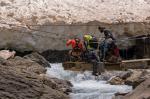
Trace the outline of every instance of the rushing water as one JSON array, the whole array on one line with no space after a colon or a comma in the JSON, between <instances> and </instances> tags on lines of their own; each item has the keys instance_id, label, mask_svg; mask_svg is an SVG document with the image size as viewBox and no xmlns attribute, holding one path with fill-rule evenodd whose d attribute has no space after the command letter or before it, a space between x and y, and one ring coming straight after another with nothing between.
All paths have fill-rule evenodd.
<instances>
[{"instance_id":1,"label":"rushing water","mask_svg":"<svg viewBox=\"0 0 150 99\"><path fill-rule=\"evenodd\" d=\"M122 93L130 92L132 89L132 87L131 86L123 85L111 85L106 83L106 81L100 80L95 80L95 77L91 75L91 72L89 71L84 72L80 73L81 72L76 72L64 70L61 63L57 64L51 64L51 68L47 68L47 74L54 77L61 79L69 80L73 85L73 91L70 95L72 99L112 99L115 93L119 92Z\"/></svg>"}]
</instances>

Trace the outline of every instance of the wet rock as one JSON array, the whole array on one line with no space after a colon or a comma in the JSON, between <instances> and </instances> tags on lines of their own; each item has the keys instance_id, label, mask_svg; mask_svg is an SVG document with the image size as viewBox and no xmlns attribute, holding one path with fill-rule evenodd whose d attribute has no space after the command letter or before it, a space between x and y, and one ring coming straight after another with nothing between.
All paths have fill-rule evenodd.
<instances>
[{"instance_id":1,"label":"wet rock","mask_svg":"<svg viewBox=\"0 0 150 99\"><path fill-rule=\"evenodd\" d=\"M127 95L129 93L118 93L120 92L116 93L114 97L111 99L123 99L123 96Z\"/></svg>"},{"instance_id":2,"label":"wet rock","mask_svg":"<svg viewBox=\"0 0 150 99\"><path fill-rule=\"evenodd\" d=\"M131 72L129 71L105 71L107 72L102 73L100 77L100 79L105 80L109 80L113 77L119 77L119 78L124 80L124 79L128 78L131 74Z\"/></svg>"},{"instance_id":3,"label":"wet rock","mask_svg":"<svg viewBox=\"0 0 150 99\"><path fill-rule=\"evenodd\" d=\"M107 71L100 76L100 79L105 80L109 81L108 82L108 83L116 85L117 84L124 84L129 85L134 87L132 88L134 88L144 81L150 77L150 70L148 69L131 69L127 71Z\"/></svg>"},{"instance_id":4,"label":"wet rock","mask_svg":"<svg viewBox=\"0 0 150 99\"><path fill-rule=\"evenodd\" d=\"M64 88L69 89L70 84L66 82L66 86L65 84L65 81L61 80L60 81L57 79L58 81L53 82L53 79L44 77L41 79L40 75L46 73L46 69L43 66L36 62L31 60L32 59L26 59L19 57L15 57L15 58L7 60L2 60L0 59L3 62L0 62L0 98L3 99L69 99L68 94L67 96L66 90L61 90ZM46 83L45 81L49 82L51 83ZM52 86L55 85L55 87ZM63 87L60 87L61 86Z\"/></svg>"},{"instance_id":5,"label":"wet rock","mask_svg":"<svg viewBox=\"0 0 150 99\"><path fill-rule=\"evenodd\" d=\"M35 52L33 53L32 53L28 55L27 55L23 57L27 59L31 59L31 60L36 62L45 67L50 67L50 64L49 63L44 57L39 54Z\"/></svg>"},{"instance_id":6,"label":"wet rock","mask_svg":"<svg viewBox=\"0 0 150 99\"><path fill-rule=\"evenodd\" d=\"M149 96L150 90L150 69L137 69L139 70L133 69L135 70L130 70L132 73L130 77L126 79L125 84L127 84L133 86L133 88L135 88L133 91L125 96L120 94L116 94L116 97L113 99L150 99L150 94Z\"/></svg>"},{"instance_id":7,"label":"wet rock","mask_svg":"<svg viewBox=\"0 0 150 99\"><path fill-rule=\"evenodd\" d=\"M134 88L144 81L149 77L150 77L149 74L150 76L150 72L147 71L149 70L144 70L140 69L138 70L130 70L132 73L130 77L129 77L125 80L125 84L133 86L133 88Z\"/></svg>"},{"instance_id":8,"label":"wet rock","mask_svg":"<svg viewBox=\"0 0 150 99\"><path fill-rule=\"evenodd\" d=\"M119 77L113 77L107 82L113 85L120 85L124 84L124 80Z\"/></svg>"},{"instance_id":9,"label":"wet rock","mask_svg":"<svg viewBox=\"0 0 150 99\"><path fill-rule=\"evenodd\" d=\"M136 87L134 91L121 98L122 99L150 99L150 78L148 79L143 82L138 86Z\"/></svg>"},{"instance_id":10,"label":"wet rock","mask_svg":"<svg viewBox=\"0 0 150 99\"><path fill-rule=\"evenodd\" d=\"M52 78L47 75L43 74L40 75L41 80L43 80L43 83L48 86L49 86L53 89L58 90L66 94L70 94L68 93L72 91L71 87L73 86L69 81L57 79L58 78Z\"/></svg>"}]
</instances>

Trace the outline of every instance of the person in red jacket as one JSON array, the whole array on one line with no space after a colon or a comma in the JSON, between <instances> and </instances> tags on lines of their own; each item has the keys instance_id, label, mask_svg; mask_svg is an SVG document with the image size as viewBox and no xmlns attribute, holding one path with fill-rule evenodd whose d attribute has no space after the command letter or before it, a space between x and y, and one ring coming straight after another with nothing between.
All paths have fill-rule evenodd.
<instances>
[{"instance_id":1,"label":"person in red jacket","mask_svg":"<svg viewBox=\"0 0 150 99\"><path fill-rule=\"evenodd\" d=\"M68 40L66 44L67 46L71 45L72 47L72 49L79 49L83 50L83 45L81 41L79 40L81 39L76 38L74 39Z\"/></svg>"},{"instance_id":2,"label":"person in red jacket","mask_svg":"<svg viewBox=\"0 0 150 99\"><path fill-rule=\"evenodd\" d=\"M67 47L71 45L72 46L72 50L70 52L69 50L69 55L72 56L78 60L81 60L81 56L83 51L83 45L80 39L78 38L74 38L76 39L71 39L67 41L66 46L67 44Z\"/></svg>"}]
</instances>

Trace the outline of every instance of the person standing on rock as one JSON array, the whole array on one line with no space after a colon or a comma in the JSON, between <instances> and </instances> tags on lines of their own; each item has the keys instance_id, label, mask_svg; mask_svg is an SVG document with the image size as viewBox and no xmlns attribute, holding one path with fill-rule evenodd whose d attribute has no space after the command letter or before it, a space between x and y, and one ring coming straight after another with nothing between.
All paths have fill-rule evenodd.
<instances>
[{"instance_id":1,"label":"person standing on rock","mask_svg":"<svg viewBox=\"0 0 150 99\"><path fill-rule=\"evenodd\" d=\"M98 28L100 32L100 33L104 33L105 38L111 38L112 40L116 40L115 39L112 33L112 32L104 27L98 27Z\"/></svg>"},{"instance_id":2,"label":"person standing on rock","mask_svg":"<svg viewBox=\"0 0 150 99\"><path fill-rule=\"evenodd\" d=\"M100 61L102 62L106 59L107 53L110 47L109 44L110 46L112 42L113 43L115 39L111 31L107 29L104 27L98 27L98 28L100 32L100 33L104 33L104 40L101 42L100 43L99 47L100 53L99 58L100 56Z\"/></svg>"},{"instance_id":3,"label":"person standing on rock","mask_svg":"<svg viewBox=\"0 0 150 99\"><path fill-rule=\"evenodd\" d=\"M72 50L70 52L69 50L69 55L72 56L74 56L72 57L79 61L83 60L82 59L81 56L83 52L83 45L80 39L79 38L75 38L73 39L69 39L66 44L67 46L71 45L72 46Z\"/></svg>"},{"instance_id":4,"label":"person standing on rock","mask_svg":"<svg viewBox=\"0 0 150 99\"><path fill-rule=\"evenodd\" d=\"M86 50L84 54L88 62L92 63L93 65L93 73L92 74L96 76L100 74L98 69L99 67L99 58L97 54L97 51L96 50L98 46L98 42L97 38L91 35L84 35L83 40L84 38L84 46Z\"/></svg>"}]
</instances>

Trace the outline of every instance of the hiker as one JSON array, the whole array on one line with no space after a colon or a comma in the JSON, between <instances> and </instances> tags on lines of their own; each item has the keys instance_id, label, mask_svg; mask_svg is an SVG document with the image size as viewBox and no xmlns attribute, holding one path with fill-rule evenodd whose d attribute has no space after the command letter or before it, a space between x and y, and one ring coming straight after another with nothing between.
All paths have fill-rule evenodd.
<instances>
[{"instance_id":1,"label":"hiker","mask_svg":"<svg viewBox=\"0 0 150 99\"><path fill-rule=\"evenodd\" d=\"M87 59L86 61L87 61L93 64L93 73L92 74L97 76L99 72L98 70L99 62L99 58L98 58L96 50L98 46L98 40L96 39L97 38L91 35L84 35L83 40L84 38L84 46L86 50L85 50L84 54Z\"/></svg>"},{"instance_id":2,"label":"hiker","mask_svg":"<svg viewBox=\"0 0 150 99\"><path fill-rule=\"evenodd\" d=\"M81 57L83 50L83 45L80 39L79 38L76 38L68 40L66 44L67 46L71 45L72 46L72 50L70 52L69 50L69 54L72 58L72 55L74 59L75 58L80 61L82 60Z\"/></svg>"},{"instance_id":3,"label":"hiker","mask_svg":"<svg viewBox=\"0 0 150 99\"><path fill-rule=\"evenodd\" d=\"M115 43L113 41L109 46L109 48L107 52L107 54L105 58L108 62L114 63L121 62L120 53L119 54L119 49Z\"/></svg>"},{"instance_id":4,"label":"hiker","mask_svg":"<svg viewBox=\"0 0 150 99\"><path fill-rule=\"evenodd\" d=\"M85 49L87 50L92 49L96 50L98 47L98 41L96 37L91 35L84 35L84 39L83 37L84 41Z\"/></svg>"},{"instance_id":5,"label":"hiker","mask_svg":"<svg viewBox=\"0 0 150 99\"><path fill-rule=\"evenodd\" d=\"M110 48L111 43L114 43L115 38L114 37L110 31L106 29L104 28L106 27L98 27L98 28L100 32L100 33L104 33L104 38L103 42L100 43L99 49L101 53L100 56L99 54L100 60L101 62L105 61L107 54L107 53Z\"/></svg>"},{"instance_id":6,"label":"hiker","mask_svg":"<svg viewBox=\"0 0 150 99\"><path fill-rule=\"evenodd\" d=\"M83 37L84 41L84 46L86 50L85 51L87 54L92 53L94 54L92 55L94 59L95 58L98 62L99 58L97 57L97 53L95 53L96 50L98 46L98 42L94 36L88 35L84 35L84 39ZM91 55L87 56L88 57L91 57L89 56ZM90 59L91 58L89 58L89 59Z\"/></svg>"},{"instance_id":7,"label":"hiker","mask_svg":"<svg viewBox=\"0 0 150 99\"><path fill-rule=\"evenodd\" d=\"M100 32L100 33L104 33L105 39L107 37L108 38L112 38L110 39L115 40L114 36L113 36L112 32L104 27L98 27L98 28Z\"/></svg>"}]
</instances>

